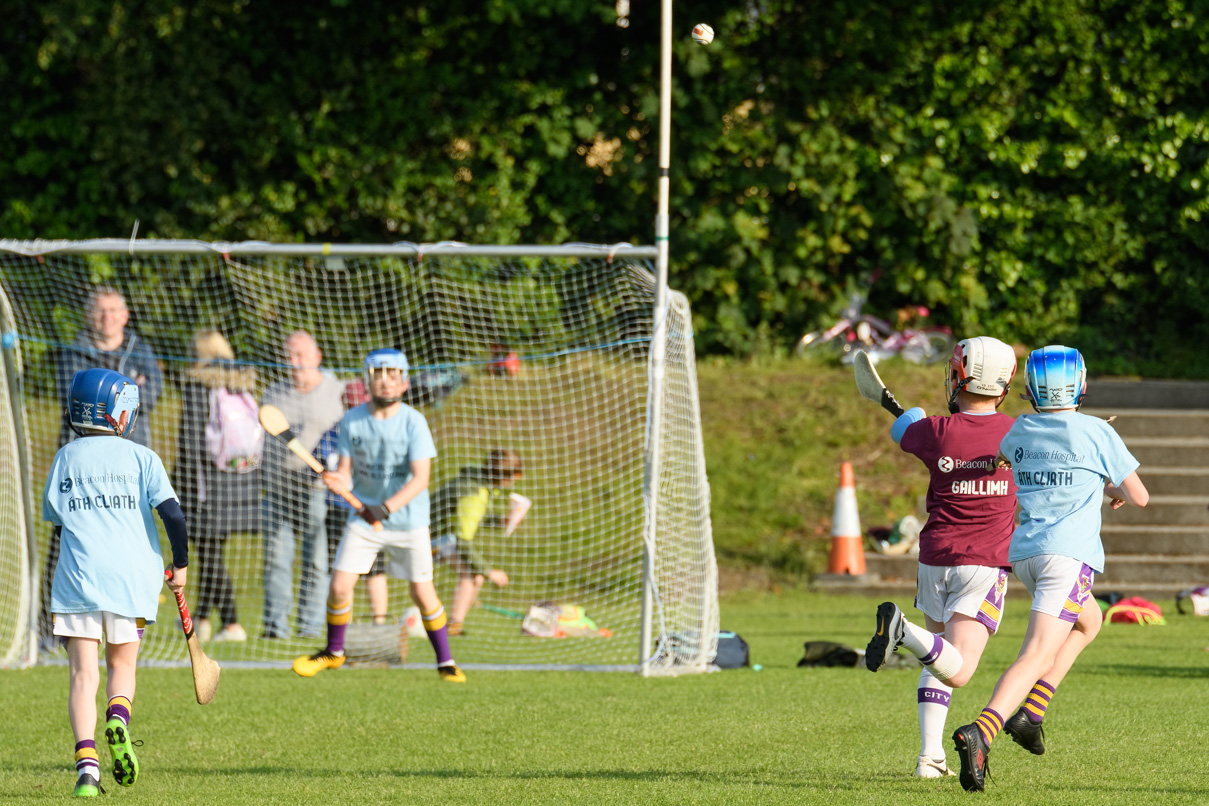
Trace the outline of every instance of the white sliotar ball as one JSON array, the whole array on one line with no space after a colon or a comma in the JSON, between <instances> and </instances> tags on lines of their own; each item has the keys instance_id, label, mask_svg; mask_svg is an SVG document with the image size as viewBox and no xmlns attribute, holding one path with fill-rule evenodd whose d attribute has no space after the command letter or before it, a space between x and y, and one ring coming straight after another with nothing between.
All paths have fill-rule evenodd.
<instances>
[{"instance_id":1,"label":"white sliotar ball","mask_svg":"<svg viewBox=\"0 0 1209 806\"><path fill-rule=\"evenodd\" d=\"M709 25L702 23L693 27L692 32L692 36L695 41L701 44L709 44L714 39L714 31Z\"/></svg>"}]
</instances>

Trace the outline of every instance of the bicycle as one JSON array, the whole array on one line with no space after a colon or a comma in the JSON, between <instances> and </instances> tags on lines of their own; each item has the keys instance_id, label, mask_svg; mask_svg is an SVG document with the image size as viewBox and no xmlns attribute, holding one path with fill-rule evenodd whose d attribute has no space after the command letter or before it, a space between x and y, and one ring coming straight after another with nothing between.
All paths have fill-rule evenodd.
<instances>
[{"instance_id":1,"label":"bicycle","mask_svg":"<svg viewBox=\"0 0 1209 806\"><path fill-rule=\"evenodd\" d=\"M954 349L955 341L949 328L905 328L897 331L888 321L861 312L869 294L867 290L851 295L849 304L841 313L841 319L827 329L809 332L799 339L794 349L795 355L835 353L845 365L851 363L857 350L865 350L873 361L897 355L912 363L929 364L947 359ZM920 318L926 318L930 312L925 306L914 306L913 313Z\"/></svg>"}]
</instances>

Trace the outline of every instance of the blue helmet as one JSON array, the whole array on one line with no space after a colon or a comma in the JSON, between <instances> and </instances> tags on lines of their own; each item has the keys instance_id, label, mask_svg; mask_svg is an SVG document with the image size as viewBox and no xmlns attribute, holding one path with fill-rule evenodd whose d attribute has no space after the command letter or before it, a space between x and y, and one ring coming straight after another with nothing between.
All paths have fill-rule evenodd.
<instances>
[{"instance_id":1,"label":"blue helmet","mask_svg":"<svg viewBox=\"0 0 1209 806\"><path fill-rule=\"evenodd\" d=\"M365 373L365 384L375 405L383 406L399 402L402 398L402 394L389 398L380 398L372 393L374 370L391 369L400 371L404 380L407 380L408 364L405 354L400 350L392 348L384 348L371 351L366 355L364 363Z\"/></svg>"},{"instance_id":2,"label":"blue helmet","mask_svg":"<svg viewBox=\"0 0 1209 806\"><path fill-rule=\"evenodd\" d=\"M406 356L401 350L391 348L375 349L367 354L364 361L364 366L367 377L373 369L398 369L406 376L409 368Z\"/></svg>"},{"instance_id":3,"label":"blue helmet","mask_svg":"<svg viewBox=\"0 0 1209 806\"><path fill-rule=\"evenodd\" d=\"M94 368L78 371L74 376L70 387L68 416L70 424L78 435L86 431L116 434L123 437L129 437L136 421L140 404L139 387L133 380L115 371L101 368ZM124 431L117 432L118 423L123 412L129 412L129 417Z\"/></svg>"},{"instance_id":4,"label":"blue helmet","mask_svg":"<svg viewBox=\"0 0 1209 806\"><path fill-rule=\"evenodd\" d=\"M1050 345L1031 352L1026 362L1025 372L1028 395L1035 411L1050 411L1080 406L1086 393L1087 383L1087 372L1084 359L1077 349L1058 345Z\"/></svg>"}]
</instances>

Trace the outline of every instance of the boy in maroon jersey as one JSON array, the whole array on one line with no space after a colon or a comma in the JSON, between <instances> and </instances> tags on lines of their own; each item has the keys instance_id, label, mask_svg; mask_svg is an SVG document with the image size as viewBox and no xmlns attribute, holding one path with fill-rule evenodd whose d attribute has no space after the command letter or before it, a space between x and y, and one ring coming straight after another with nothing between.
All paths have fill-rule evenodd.
<instances>
[{"instance_id":1,"label":"boy in maroon jersey","mask_svg":"<svg viewBox=\"0 0 1209 806\"><path fill-rule=\"evenodd\" d=\"M924 613L926 629L909 622L893 602L882 603L877 609L877 631L866 648L866 667L875 673L884 665L887 654L902 645L923 663L917 691L921 744L915 775L929 779L953 774L946 765L942 739L952 689L965 685L973 675L989 637L998 629L1006 590L1009 544L1015 524L1016 494L1010 471L996 468L993 460L1014 419L998 412L1017 367L1012 347L992 337L976 337L959 342L946 369L950 416L926 416L921 408L912 408L896 420L890 434L903 450L918 457L931 472L927 500L928 518L921 534L915 606Z\"/></svg>"}]
</instances>

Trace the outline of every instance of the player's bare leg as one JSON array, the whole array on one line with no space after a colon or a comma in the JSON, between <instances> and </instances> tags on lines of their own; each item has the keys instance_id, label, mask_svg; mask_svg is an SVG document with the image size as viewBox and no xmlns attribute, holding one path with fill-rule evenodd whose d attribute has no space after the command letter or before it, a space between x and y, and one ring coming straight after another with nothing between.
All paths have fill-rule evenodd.
<instances>
[{"instance_id":1,"label":"player's bare leg","mask_svg":"<svg viewBox=\"0 0 1209 806\"><path fill-rule=\"evenodd\" d=\"M485 578L481 575L472 574L463 569L459 574L458 580L455 586L450 616L450 635L461 634L464 622L484 583Z\"/></svg>"},{"instance_id":2,"label":"player's bare leg","mask_svg":"<svg viewBox=\"0 0 1209 806\"><path fill-rule=\"evenodd\" d=\"M990 635L989 629L977 620L961 614L954 614L947 625L925 615L925 623L929 632L941 635L961 653L962 667L948 682L941 682L926 666L920 673L917 698L921 739L921 748L915 771L916 777L931 778L955 775L947 765L944 747L945 725L953 689L965 685L973 676Z\"/></svg>"},{"instance_id":3,"label":"player's bare leg","mask_svg":"<svg viewBox=\"0 0 1209 806\"><path fill-rule=\"evenodd\" d=\"M386 624L389 598L387 578L385 574L372 574L365 577L365 587L374 624Z\"/></svg>"},{"instance_id":4,"label":"player's bare leg","mask_svg":"<svg viewBox=\"0 0 1209 806\"><path fill-rule=\"evenodd\" d=\"M442 680L449 682L465 682L466 677L453 660L449 647L447 620L444 609L432 581L410 582L409 590L414 603L420 608L423 625L436 655L438 672Z\"/></svg>"},{"instance_id":5,"label":"player's bare leg","mask_svg":"<svg viewBox=\"0 0 1209 806\"><path fill-rule=\"evenodd\" d=\"M958 728L953 735L956 749L962 761L961 784L968 791L979 791L983 790L987 758L992 743L1004 725L1003 714L1016 707L1026 696L1043 674L1053 667L1057 656L1072 629L1071 623L1056 616L1048 615L1034 610L1030 612L1029 626L1018 658L1004 673L996 684L991 700L973 723Z\"/></svg>"},{"instance_id":6,"label":"player's bare leg","mask_svg":"<svg viewBox=\"0 0 1209 806\"><path fill-rule=\"evenodd\" d=\"M135 687L137 656L141 641L136 640L120 644L107 643L106 650L108 708L106 714L106 739L109 745L114 764L113 775L120 786L129 786L135 783L139 775L139 764L133 748L142 742L136 742L131 738L129 726Z\"/></svg>"},{"instance_id":7,"label":"player's bare leg","mask_svg":"<svg viewBox=\"0 0 1209 806\"><path fill-rule=\"evenodd\" d=\"M1083 610L1069 634L1059 649L1052 666L1039 678L1026 696L1024 703L1005 723L1004 729L1016 743L1035 755L1045 754L1043 720L1051 698L1079 655L1097 636L1102 626L1103 619L1098 607L1090 607Z\"/></svg>"},{"instance_id":8,"label":"player's bare leg","mask_svg":"<svg viewBox=\"0 0 1209 806\"><path fill-rule=\"evenodd\" d=\"M1063 645L1071 634L1072 624L1058 617L1031 610L1025 638L1017 659L1004 673L996 685L987 707L999 713L1012 709L1023 701L1035 682L1053 667Z\"/></svg>"},{"instance_id":9,"label":"player's bare leg","mask_svg":"<svg viewBox=\"0 0 1209 806\"><path fill-rule=\"evenodd\" d=\"M89 797L99 794L100 790L99 758L96 750L95 733L97 716L96 695L99 685L99 673L98 662L99 640L79 637L72 637L67 640L67 650L69 665L69 683L68 714L75 741L75 761L77 773L76 796Z\"/></svg>"}]
</instances>

